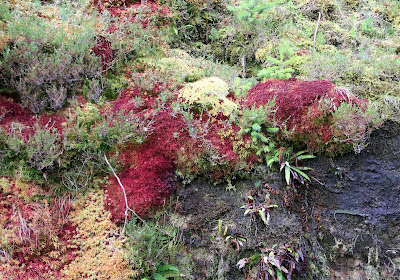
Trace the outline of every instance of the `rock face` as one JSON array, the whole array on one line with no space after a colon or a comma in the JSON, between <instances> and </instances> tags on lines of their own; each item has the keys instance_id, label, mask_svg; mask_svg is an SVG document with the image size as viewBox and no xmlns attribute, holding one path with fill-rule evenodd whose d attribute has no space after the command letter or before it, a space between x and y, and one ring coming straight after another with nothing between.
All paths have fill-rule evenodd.
<instances>
[{"instance_id":1,"label":"rock face","mask_svg":"<svg viewBox=\"0 0 400 280\"><path fill-rule=\"evenodd\" d=\"M331 269L331 279L388 279L395 276L399 277L399 271L392 271L398 267L400 257L400 124L391 122L387 122L383 127L373 133L368 147L357 155L351 154L335 159L321 158L313 162L314 174L323 185L314 182L310 187L310 200L313 201L315 211L319 211L320 224L318 229L319 235L319 241L325 250Z\"/></svg>"},{"instance_id":2,"label":"rock face","mask_svg":"<svg viewBox=\"0 0 400 280\"><path fill-rule=\"evenodd\" d=\"M300 195L290 208L285 207L284 182L281 174L262 166L255 170L252 180L232 182L235 188L228 191L224 185L216 186L203 182L194 182L178 190L180 213L174 217L174 222L178 224L183 233L185 243L191 253L195 272L191 274L192 279L245 279L244 272L237 269L236 264L241 258L248 257L266 246L291 244L300 246L306 256L311 254L311 259L316 267L308 278L319 279L400 279L400 251L400 124L388 122L372 134L369 146L359 154L349 154L335 159L320 157L305 164L315 169L310 173L312 179L307 189L300 190ZM271 209L269 225L265 225L259 217L245 216L241 206L245 204L245 197L254 189L262 198L268 192L271 198L271 204L277 204L278 208ZM247 239L246 245L238 247L232 242L226 241L227 236L237 237L242 236Z\"/></svg>"}]
</instances>

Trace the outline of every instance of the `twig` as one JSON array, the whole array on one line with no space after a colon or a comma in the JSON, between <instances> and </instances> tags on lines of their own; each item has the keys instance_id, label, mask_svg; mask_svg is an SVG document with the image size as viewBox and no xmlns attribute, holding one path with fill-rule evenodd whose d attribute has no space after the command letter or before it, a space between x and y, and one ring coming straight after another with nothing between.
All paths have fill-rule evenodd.
<instances>
[{"instance_id":1,"label":"twig","mask_svg":"<svg viewBox=\"0 0 400 280\"><path fill-rule=\"evenodd\" d=\"M244 52L241 59L241 62L243 70L243 78L247 77L246 76L246 70L245 66L246 60L246 52Z\"/></svg>"},{"instance_id":2,"label":"twig","mask_svg":"<svg viewBox=\"0 0 400 280\"><path fill-rule=\"evenodd\" d=\"M125 203L126 208L125 213L125 220L123 230L124 232L127 223L129 211L131 211L141 222L147 226L148 226L146 222L131 208L129 207L126 193L125 189L116 173L115 172L113 168L109 162L105 154L104 153L104 157L107 164L111 170L113 174L117 180L123 192ZM132 206L134 209L133 205Z\"/></svg>"},{"instance_id":3,"label":"twig","mask_svg":"<svg viewBox=\"0 0 400 280\"><path fill-rule=\"evenodd\" d=\"M325 186L325 184L320 181L316 178L312 176L310 177L313 179L318 183L323 186Z\"/></svg>"},{"instance_id":4,"label":"twig","mask_svg":"<svg viewBox=\"0 0 400 280\"><path fill-rule=\"evenodd\" d=\"M316 34L317 36L318 29L320 22L321 17L321 13L319 11L318 15L318 19L314 35L313 46L314 51L315 53L316 38Z\"/></svg>"}]
</instances>

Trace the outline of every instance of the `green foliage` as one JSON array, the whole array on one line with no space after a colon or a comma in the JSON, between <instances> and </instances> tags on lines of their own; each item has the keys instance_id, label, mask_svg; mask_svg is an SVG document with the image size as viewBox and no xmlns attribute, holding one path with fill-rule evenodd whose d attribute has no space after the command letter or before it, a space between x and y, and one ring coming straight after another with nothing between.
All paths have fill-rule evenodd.
<instances>
[{"instance_id":1,"label":"green foliage","mask_svg":"<svg viewBox=\"0 0 400 280\"><path fill-rule=\"evenodd\" d=\"M261 250L261 253L258 253L250 257L239 260L237 264L239 269L246 268L249 270L256 265L259 265L257 275L255 279L259 280L264 279L282 280L287 279L299 279L296 277L304 277L309 273L310 269L309 261L300 248L295 248L288 245L278 247L275 245L271 248L266 248Z\"/></svg>"},{"instance_id":2,"label":"green foliage","mask_svg":"<svg viewBox=\"0 0 400 280\"><path fill-rule=\"evenodd\" d=\"M271 168L274 163L277 163L281 172L284 171L285 180L288 188L293 191L296 189L295 184L296 181L302 185L306 185L306 180L310 181L309 176L303 171L310 170L310 167L298 166L299 162L306 159L311 159L316 157L310 154L306 154L305 155L306 151L293 152L293 146L288 148L281 148L266 156L267 160L267 165Z\"/></svg>"},{"instance_id":3,"label":"green foliage","mask_svg":"<svg viewBox=\"0 0 400 280\"><path fill-rule=\"evenodd\" d=\"M231 12L235 13L238 20L251 24L252 24L256 21L261 20L265 17L265 13L271 8L277 5L282 3L284 1L270 1L250 0L242 1L239 6L228 6L228 8Z\"/></svg>"},{"instance_id":4,"label":"green foliage","mask_svg":"<svg viewBox=\"0 0 400 280\"><path fill-rule=\"evenodd\" d=\"M299 66L304 59L304 56L299 56L295 54L288 41L284 40L280 42L278 49L278 58L269 55L256 53L258 60L268 62L269 66L259 71L257 75L260 79L264 80L272 78L276 79L285 80L289 79L295 71L294 67Z\"/></svg>"},{"instance_id":5,"label":"green foliage","mask_svg":"<svg viewBox=\"0 0 400 280\"><path fill-rule=\"evenodd\" d=\"M69 3L61 7L47 4L42 5L32 1L25 1L21 3L26 6L26 10L15 8L10 11L10 18L3 29L9 38L7 45L0 56L0 78L7 87L17 90L23 103L36 113L46 109L56 110L64 105L68 97L76 93L86 80L98 79L101 73L101 65L100 58L95 56L91 51L96 39L96 21L93 15L84 14L83 11L86 7L81 3L74 7ZM42 13L44 17L37 17L38 13Z\"/></svg>"},{"instance_id":6,"label":"green foliage","mask_svg":"<svg viewBox=\"0 0 400 280\"><path fill-rule=\"evenodd\" d=\"M247 78L249 79L243 78L236 77L233 84L233 90L235 94L236 97L244 97L246 96L248 91L257 83L257 80L253 78Z\"/></svg>"},{"instance_id":7,"label":"green foliage","mask_svg":"<svg viewBox=\"0 0 400 280\"><path fill-rule=\"evenodd\" d=\"M26 154L27 160L30 166L41 171L47 168L51 168L58 159L62 153L62 149L61 140L57 130L50 127L41 128L37 125L34 135L30 138L27 144L26 150Z\"/></svg>"},{"instance_id":8,"label":"green foliage","mask_svg":"<svg viewBox=\"0 0 400 280\"><path fill-rule=\"evenodd\" d=\"M25 147L25 143L21 138L20 130L22 129L22 125L18 123L12 123L9 134L0 128L0 163L1 161L0 170L2 176L9 175L13 174L18 167L18 163L19 159L24 158Z\"/></svg>"},{"instance_id":9,"label":"green foliage","mask_svg":"<svg viewBox=\"0 0 400 280\"><path fill-rule=\"evenodd\" d=\"M180 271L180 267L191 264L177 261L177 256L182 254L183 247L178 228L168 224L161 222L161 218L157 223L156 218L154 223L150 222L139 226L136 221L132 220L127 224L126 233L129 239L128 243L129 257L131 265L134 270L139 272L140 279L152 279L156 280L171 279L185 279L186 277Z\"/></svg>"},{"instance_id":10,"label":"green foliage","mask_svg":"<svg viewBox=\"0 0 400 280\"><path fill-rule=\"evenodd\" d=\"M274 115L277 110L272 108L275 106L275 100L270 100L265 106L261 106L257 108L253 107L250 109L242 109L242 115L239 121L239 125L241 128L237 135L241 135L245 134L250 135L252 142L252 148L256 151L257 155L262 156L266 154L270 154L275 151L276 141L274 135L280 130L276 126L275 119Z\"/></svg>"},{"instance_id":11,"label":"green foliage","mask_svg":"<svg viewBox=\"0 0 400 280\"><path fill-rule=\"evenodd\" d=\"M196 41L206 43L209 39L209 35L212 29L218 25L223 15L227 11L225 2L216 0L206 1L195 0L191 1L175 0L164 0L158 1L162 4L167 4L174 13L173 20L172 18L173 23L171 27L175 42L185 42Z\"/></svg>"},{"instance_id":12,"label":"green foliage","mask_svg":"<svg viewBox=\"0 0 400 280\"><path fill-rule=\"evenodd\" d=\"M91 185L95 176L101 175L108 170L103 158L104 154L117 150L126 143L130 142L143 143L148 134L151 133L151 120L127 114L121 111L116 115L110 114L101 114L97 106L87 102L85 106L77 108L74 114L70 114L67 122L63 124L63 135L58 134L57 130L48 125L41 127L36 125L33 133L24 142L22 135L26 134L26 128L19 124L13 124L9 133L0 133L0 158L3 163L0 170L2 175L13 175L15 171L19 170L26 181L44 182L54 184L56 188L73 191L78 191Z\"/></svg>"},{"instance_id":13,"label":"green foliage","mask_svg":"<svg viewBox=\"0 0 400 280\"><path fill-rule=\"evenodd\" d=\"M63 186L70 190L77 191L88 186L92 181L93 177L101 174L108 169L104 160L104 154L117 149L128 142L143 143L146 137L151 131L150 120L126 114L122 110L116 116L105 114L101 114L96 106L88 102L83 108L78 108L74 115L70 115L65 131L63 133L63 145L64 153L61 159L61 167L59 171Z\"/></svg>"}]
</instances>

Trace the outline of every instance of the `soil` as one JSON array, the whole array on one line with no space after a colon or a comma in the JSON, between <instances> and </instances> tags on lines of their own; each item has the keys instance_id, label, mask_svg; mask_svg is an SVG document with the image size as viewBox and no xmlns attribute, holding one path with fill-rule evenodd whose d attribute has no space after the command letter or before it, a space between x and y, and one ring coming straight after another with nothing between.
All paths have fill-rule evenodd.
<instances>
[{"instance_id":1,"label":"soil","mask_svg":"<svg viewBox=\"0 0 400 280\"><path fill-rule=\"evenodd\" d=\"M258 167L249 180L232 182L233 188L226 184L215 185L202 181L196 181L184 186L179 187L176 194L180 212L174 219L183 232L184 242L191 254L194 265L193 279L245 279L244 273L237 268L236 263L241 259L250 256L265 246L292 244L301 247L305 255L312 255L310 259L316 266L309 278L316 279L399 279L400 249L400 178L400 123L387 122L372 134L367 148L358 154L351 153L337 158L319 157L306 163L314 169L310 174L312 178L307 189L302 189L296 201L290 208L284 207L284 182L281 174L262 166ZM251 190L257 190L262 196L269 191L272 203L279 206L270 211L270 224L265 226L259 216L244 215L244 209L240 208ZM244 236L248 241L239 248L231 242L226 241L226 236ZM217 225L222 221L221 230Z\"/></svg>"}]
</instances>

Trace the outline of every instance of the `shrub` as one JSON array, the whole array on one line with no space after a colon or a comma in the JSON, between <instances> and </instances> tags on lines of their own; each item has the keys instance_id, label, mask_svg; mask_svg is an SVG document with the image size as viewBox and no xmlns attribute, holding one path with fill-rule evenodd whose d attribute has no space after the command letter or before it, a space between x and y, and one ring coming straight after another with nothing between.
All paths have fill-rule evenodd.
<instances>
[{"instance_id":1,"label":"shrub","mask_svg":"<svg viewBox=\"0 0 400 280\"><path fill-rule=\"evenodd\" d=\"M350 144L353 146L354 151L359 152L366 146L369 135L376 126L381 122L377 115L377 113L373 107L366 104L362 105L351 103L341 103L339 107L332 113L332 118L333 128L332 135L335 142Z\"/></svg>"},{"instance_id":2,"label":"shrub","mask_svg":"<svg viewBox=\"0 0 400 280\"><path fill-rule=\"evenodd\" d=\"M64 153L60 160L60 168L57 170L62 184L68 189L76 191L89 186L95 176L102 174L109 169L104 160L104 155L111 151L114 151L126 143L131 142L137 142L142 143L150 131L149 120L144 118L134 116L128 113L126 115L123 110L116 114L108 114L100 113L98 107L88 102L85 106L77 107L75 114L71 114L66 127L63 133L63 147Z\"/></svg>"},{"instance_id":3,"label":"shrub","mask_svg":"<svg viewBox=\"0 0 400 280\"><path fill-rule=\"evenodd\" d=\"M162 266L171 270L173 279L186 279L185 275L179 273L179 268L186 269L191 266L187 254L184 250L180 235L179 228L170 225L168 220L164 217L154 219L154 222L139 225L134 218L127 224L127 234L129 238L129 242L128 249L130 262L133 268L139 272L140 279L146 279L142 277L147 277L157 279L167 279L164 277L162 278L156 275L161 273ZM160 219L163 218L164 222Z\"/></svg>"},{"instance_id":4,"label":"shrub","mask_svg":"<svg viewBox=\"0 0 400 280\"><path fill-rule=\"evenodd\" d=\"M96 36L95 18L83 12L86 7L80 2L77 7L72 7L70 3L63 8L50 4L37 5L33 2L26 1L28 12L16 8L11 11L11 17L4 29L10 37L7 47L1 54L0 77L5 86L17 90L24 105L28 106L35 114L45 109L56 110L64 105L68 97L78 92L79 88L88 80L98 79L101 73L101 66L100 59L93 54L91 50L94 45ZM43 14L42 18L36 15Z\"/></svg>"},{"instance_id":5,"label":"shrub","mask_svg":"<svg viewBox=\"0 0 400 280\"><path fill-rule=\"evenodd\" d=\"M59 157L62 153L62 149L61 140L57 130L49 127L40 128L37 124L34 135L30 138L27 144L26 152L27 156L27 160L31 167L37 169L41 171L47 168L51 168L56 161L59 160Z\"/></svg>"},{"instance_id":6,"label":"shrub","mask_svg":"<svg viewBox=\"0 0 400 280\"><path fill-rule=\"evenodd\" d=\"M228 85L222 80L218 78L214 77L206 78L196 82L188 84L180 91L179 96L186 104L194 106L195 109L201 111L208 111L210 114L215 115L221 113L226 116L229 116L236 112L238 108L237 104L227 98L229 91Z\"/></svg>"}]
</instances>

